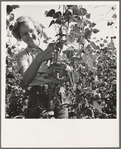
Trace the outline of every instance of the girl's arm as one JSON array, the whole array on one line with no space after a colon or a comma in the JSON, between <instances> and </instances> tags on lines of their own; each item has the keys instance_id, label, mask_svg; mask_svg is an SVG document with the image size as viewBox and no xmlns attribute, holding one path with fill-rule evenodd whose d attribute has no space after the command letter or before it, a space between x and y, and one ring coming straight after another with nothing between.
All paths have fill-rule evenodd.
<instances>
[{"instance_id":1,"label":"girl's arm","mask_svg":"<svg viewBox=\"0 0 121 149\"><path fill-rule=\"evenodd\" d=\"M25 85L29 85L35 78L39 68L42 63L42 62L52 59L52 51L56 50L54 49L56 48L51 45L49 45L47 49L38 55L36 57L33 61L29 67L25 66L23 66L20 70L20 72L23 78L23 81Z\"/></svg>"}]
</instances>

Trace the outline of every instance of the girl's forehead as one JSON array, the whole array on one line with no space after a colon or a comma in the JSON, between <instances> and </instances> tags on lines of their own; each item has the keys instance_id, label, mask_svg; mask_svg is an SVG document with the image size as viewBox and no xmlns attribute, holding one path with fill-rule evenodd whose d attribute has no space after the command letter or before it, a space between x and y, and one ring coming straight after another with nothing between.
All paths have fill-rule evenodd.
<instances>
[{"instance_id":1,"label":"girl's forehead","mask_svg":"<svg viewBox=\"0 0 121 149\"><path fill-rule=\"evenodd\" d=\"M19 27L19 30L24 30L32 28L32 29L35 28L34 23L31 21L25 21L27 22L23 22Z\"/></svg>"},{"instance_id":2,"label":"girl's forehead","mask_svg":"<svg viewBox=\"0 0 121 149\"><path fill-rule=\"evenodd\" d=\"M23 32L29 30L30 29L34 29L35 27L32 21L27 21L25 22L24 22L20 25L19 30L19 32Z\"/></svg>"},{"instance_id":3,"label":"girl's forehead","mask_svg":"<svg viewBox=\"0 0 121 149\"><path fill-rule=\"evenodd\" d=\"M28 21L26 21L22 23L23 25L28 26L34 26L34 23L30 20Z\"/></svg>"}]
</instances>

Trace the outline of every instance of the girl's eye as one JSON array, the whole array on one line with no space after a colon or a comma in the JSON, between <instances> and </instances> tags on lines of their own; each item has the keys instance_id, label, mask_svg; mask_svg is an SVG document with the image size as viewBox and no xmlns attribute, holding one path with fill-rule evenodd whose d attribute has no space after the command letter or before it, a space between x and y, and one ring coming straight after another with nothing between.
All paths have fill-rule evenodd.
<instances>
[{"instance_id":1,"label":"girl's eye","mask_svg":"<svg viewBox=\"0 0 121 149\"><path fill-rule=\"evenodd\" d=\"M22 36L26 36L28 34L26 33L22 33Z\"/></svg>"},{"instance_id":2,"label":"girl's eye","mask_svg":"<svg viewBox=\"0 0 121 149\"><path fill-rule=\"evenodd\" d=\"M34 29L30 29L30 33L33 33L34 31Z\"/></svg>"}]
</instances>

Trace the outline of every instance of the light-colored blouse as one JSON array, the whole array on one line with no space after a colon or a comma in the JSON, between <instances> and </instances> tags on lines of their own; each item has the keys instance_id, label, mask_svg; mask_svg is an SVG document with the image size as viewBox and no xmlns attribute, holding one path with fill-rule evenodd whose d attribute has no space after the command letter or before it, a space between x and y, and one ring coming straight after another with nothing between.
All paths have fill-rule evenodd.
<instances>
[{"instance_id":1,"label":"light-colored blouse","mask_svg":"<svg viewBox=\"0 0 121 149\"><path fill-rule=\"evenodd\" d=\"M37 49L33 48L27 47L21 51L21 52L16 55L16 58L18 66L18 68L19 72L21 68L25 66L29 67L37 55L47 48L47 44L43 44L43 42L40 42L40 44L38 48ZM37 74L35 78L31 83L30 86L39 85L50 83L53 80L46 78L45 79L47 69L49 65L50 64L46 64L46 62L43 62L40 66L38 70Z\"/></svg>"}]
</instances>

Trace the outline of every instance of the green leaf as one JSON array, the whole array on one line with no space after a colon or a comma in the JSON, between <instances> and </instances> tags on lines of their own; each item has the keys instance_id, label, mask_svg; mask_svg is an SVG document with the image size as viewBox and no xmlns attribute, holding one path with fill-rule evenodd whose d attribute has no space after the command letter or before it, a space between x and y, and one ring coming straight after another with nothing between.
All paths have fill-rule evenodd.
<instances>
[{"instance_id":1,"label":"green leaf","mask_svg":"<svg viewBox=\"0 0 121 149\"><path fill-rule=\"evenodd\" d=\"M97 23L92 23L91 27L94 27L96 24Z\"/></svg>"},{"instance_id":2,"label":"green leaf","mask_svg":"<svg viewBox=\"0 0 121 149\"><path fill-rule=\"evenodd\" d=\"M63 47L63 43L62 42L58 42L57 44L56 42L56 47L60 48L61 50Z\"/></svg>"},{"instance_id":3,"label":"green leaf","mask_svg":"<svg viewBox=\"0 0 121 149\"><path fill-rule=\"evenodd\" d=\"M85 39L87 39L87 40L91 38L91 36L92 32L87 28L85 30Z\"/></svg>"},{"instance_id":4,"label":"green leaf","mask_svg":"<svg viewBox=\"0 0 121 149\"><path fill-rule=\"evenodd\" d=\"M99 104L95 101L93 101L93 106L101 113L102 113L102 109Z\"/></svg>"},{"instance_id":5,"label":"green leaf","mask_svg":"<svg viewBox=\"0 0 121 149\"><path fill-rule=\"evenodd\" d=\"M50 23L49 27L56 22L54 21L53 19Z\"/></svg>"},{"instance_id":6,"label":"green leaf","mask_svg":"<svg viewBox=\"0 0 121 149\"><path fill-rule=\"evenodd\" d=\"M10 73L7 75L7 79L8 78L14 79L15 77L11 74Z\"/></svg>"},{"instance_id":7,"label":"green leaf","mask_svg":"<svg viewBox=\"0 0 121 149\"><path fill-rule=\"evenodd\" d=\"M80 8L79 13L79 15L84 16L86 13L87 15L87 10L84 8Z\"/></svg>"},{"instance_id":8,"label":"green leaf","mask_svg":"<svg viewBox=\"0 0 121 149\"><path fill-rule=\"evenodd\" d=\"M58 12L56 12L53 16L53 18L60 18L62 14L61 13L59 10Z\"/></svg>"},{"instance_id":9,"label":"green leaf","mask_svg":"<svg viewBox=\"0 0 121 149\"><path fill-rule=\"evenodd\" d=\"M98 33L100 31L97 29L93 29L93 33Z\"/></svg>"},{"instance_id":10,"label":"green leaf","mask_svg":"<svg viewBox=\"0 0 121 149\"><path fill-rule=\"evenodd\" d=\"M115 14L113 14L112 18L117 18L117 15Z\"/></svg>"},{"instance_id":11,"label":"green leaf","mask_svg":"<svg viewBox=\"0 0 121 149\"><path fill-rule=\"evenodd\" d=\"M14 14L12 12L10 15L9 21L13 21L14 19Z\"/></svg>"},{"instance_id":12,"label":"green leaf","mask_svg":"<svg viewBox=\"0 0 121 149\"><path fill-rule=\"evenodd\" d=\"M53 17L54 13L55 15L55 10L53 9L51 9L47 14L46 16L49 17Z\"/></svg>"},{"instance_id":13,"label":"green leaf","mask_svg":"<svg viewBox=\"0 0 121 149\"><path fill-rule=\"evenodd\" d=\"M12 48L8 48L8 54L12 54L11 49Z\"/></svg>"},{"instance_id":14,"label":"green leaf","mask_svg":"<svg viewBox=\"0 0 121 149\"><path fill-rule=\"evenodd\" d=\"M76 15L80 15L79 10L77 9L73 9L73 14Z\"/></svg>"},{"instance_id":15,"label":"green leaf","mask_svg":"<svg viewBox=\"0 0 121 149\"><path fill-rule=\"evenodd\" d=\"M76 5L67 5L70 6L71 9L78 9L78 6Z\"/></svg>"},{"instance_id":16,"label":"green leaf","mask_svg":"<svg viewBox=\"0 0 121 149\"><path fill-rule=\"evenodd\" d=\"M113 84L117 84L117 80L113 80L112 83Z\"/></svg>"},{"instance_id":17,"label":"green leaf","mask_svg":"<svg viewBox=\"0 0 121 149\"><path fill-rule=\"evenodd\" d=\"M48 13L48 11L45 11L45 15L49 14Z\"/></svg>"},{"instance_id":18,"label":"green leaf","mask_svg":"<svg viewBox=\"0 0 121 149\"><path fill-rule=\"evenodd\" d=\"M68 35L67 38L67 43L70 44L74 42L75 38L72 36Z\"/></svg>"},{"instance_id":19,"label":"green leaf","mask_svg":"<svg viewBox=\"0 0 121 149\"><path fill-rule=\"evenodd\" d=\"M74 70L73 73L74 79L76 84L77 83L79 82L79 73L78 72Z\"/></svg>"},{"instance_id":20,"label":"green leaf","mask_svg":"<svg viewBox=\"0 0 121 149\"><path fill-rule=\"evenodd\" d=\"M82 37L81 37L77 39L77 42L83 45L85 44L85 39Z\"/></svg>"},{"instance_id":21,"label":"green leaf","mask_svg":"<svg viewBox=\"0 0 121 149\"><path fill-rule=\"evenodd\" d=\"M62 34L59 33L54 36L60 36Z\"/></svg>"},{"instance_id":22,"label":"green leaf","mask_svg":"<svg viewBox=\"0 0 121 149\"><path fill-rule=\"evenodd\" d=\"M115 23L113 22L109 22L108 21L107 26L110 26Z\"/></svg>"},{"instance_id":23,"label":"green leaf","mask_svg":"<svg viewBox=\"0 0 121 149\"><path fill-rule=\"evenodd\" d=\"M92 40L91 45L94 49L98 49L97 48L96 44L95 44Z\"/></svg>"},{"instance_id":24,"label":"green leaf","mask_svg":"<svg viewBox=\"0 0 121 149\"><path fill-rule=\"evenodd\" d=\"M90 21L89 27L93 27L97 24L94 23L91 23Z\"/></svg>"},{"instance_id":25,"label":"green leaf","mask_svg":"<svg viewBox=\"0 0 121 149\"><path fill-rule=\"evenodd\" d=\"M110 22L107 22L107 26L110 26Z\"/></svg>"},{"instance_id":26,"label":"green leaf","mask_svg":"<svg viewBox=\"0 0 121 149\"><path fill-rule=\"evenodd\" d=\"M108 41L106 39L102 42L107 43Z\"/></svg>"},{"instance_id":27,"label":"green leaf","mask_svg":"<svg viewBox=\"0 0 121 149\"><path fill-rule=\"evenodd\" d=\"M42 41L45 43L48 43L47 40Z\"/></svg>"},{"instance_id":28,"label":"green leaf","mask_svg":"<svg viewBox=\"0 0 121 149\"><path fill-rule=\"evenodd\" d=\"M115 7L112 7L110 8L114 11L116 8Z\"/></svg>"},{"instance_id":29,"label":"green leaf","mask_svg":"<svg viewBox=\"0 0 121 149\"><path fill-rule=\"evenodd\" d=\"M6 21L6 25L9 26L10 24L10 23L7 19Z\"/></svg>"},{"instance_id":30,"label":"green leaf","mask_svg":"<svg viewBox=\"0 0 121 149\"><path fill-rule=\"evenodd\" d=\"M72 9L73 13L73 15L79 15L79 10L77 5L73 5L69 8Z\"/></svg>"},{"instance_id":31,"label":"green leaf","mask_svg":"<svg viewBox=\"0 0 121 149\"><path fill-rule=\"evenodd\" d=\"M93 67L93 59L90 57L88 57L87 61L88 67L92 69Z\"/></svg>"},{"instance_id":32,"label":"green leaf","mask_svg":"<svg viewBox=\"0 0 121 149\"><path fill-rule=\"evenodd\" d=\"M45 28L41 23L39 23L40 27Z\"/></svg>"},{"instance_id":33,"label":"green leaf","mask_svg":"<svg viewBox=\"0 0 121 149\"><path fill-rule=\"evenodd\" d=\"M82 21L83 20L79 19L76 21L80 26L82 22Z\"/></svg>"},{"instance_id":34,"label":"green leaf","mask_svg":"<svg viewBox=\"0 0 121 149\"><path fill-rule=\"evenodd\" d=\"M88 107L87 112L86 114L90 117L94 117L94 113L92 109L90 107L89 109Z\"/></svg>"},{"instance_id":35,"label":"green leaf","mask_svg":"<svg viewBox=\"0 0 121 149\"><path fill-rule=\"evenodd\" d=\"M66 10L64 14L63 12L63 18L65 21L69 21L72 17L72 13L68 10Z\"/></svg>"},{"instance_id":36,"label":"green leaf","mask_svg":"<svg viewBox=\"0 0 121 149\"><path fill-rule=\"evenodd\" d=\"M90 19L91 14L90 13L86 15L86 18Z\"/></svg>"},{"instance_id":37,"label":"green leaf","mask_svg":"<svg viewBox=\"0 0 121 149\"><path fill-rule=\"evenodd\" d=\"M12 8L15 9L21 7L18 5L12 5Z\"/></svg>"},{"instance_id":38,"label":"green leaf","mask_svg":"<svg viewBox=\"0 0 121 149\"><path fill-rule=\"evenodd\" d=\"M67 52L67 58L70 59L73 57L74 53L73 51L69 50Z\"/></svg>"},{"instance_id":39,"label":"green leaf","mask_svg":"<svg viewBox=\"0 0 121 149\"><path fill-rule=\"evenodd\" d=\"M67 5L68 8L70 8L74 5Z\"/></svg>"},{"instance_id":40,"label":"green leaf","mask_svg":"<svg viewBox=\"0 0 121 149\"><path fill-rule=\"evenodd\" d=\"M12 6L8 5L7 6L6 10L8 15L9 14L13 11L13 10Z\"/></svg>"},{"instance_id":41,"label":"green leaf","mask_svg":"<svg viewBox=\"0 0 121 149\"><path fill-rule=\"evenodd\" d=\"M61 21L59 20L57 20L54 22L60 25L61 23Z\"/></svg>"},{"instance_id":42,"label":"green leaf","mask_svg":"<svg viewBox=\"0 0 121 149\"><path fill-rule=\"evenodd\" d=\"M101 47L104 47L104 44L100 44Z\"/></svg>"},{"instance_id":43,"label":"green leaf","mask_svg":"<svg viewBox=\"0 0 121 149\"><path fill-rule=\"evenodd\" d=\"M83 34L79 31L81 30L72 30L71 29L70 34L73 34L77 36L78 37L79 37Z\"/></svg>"}]
</instances>

